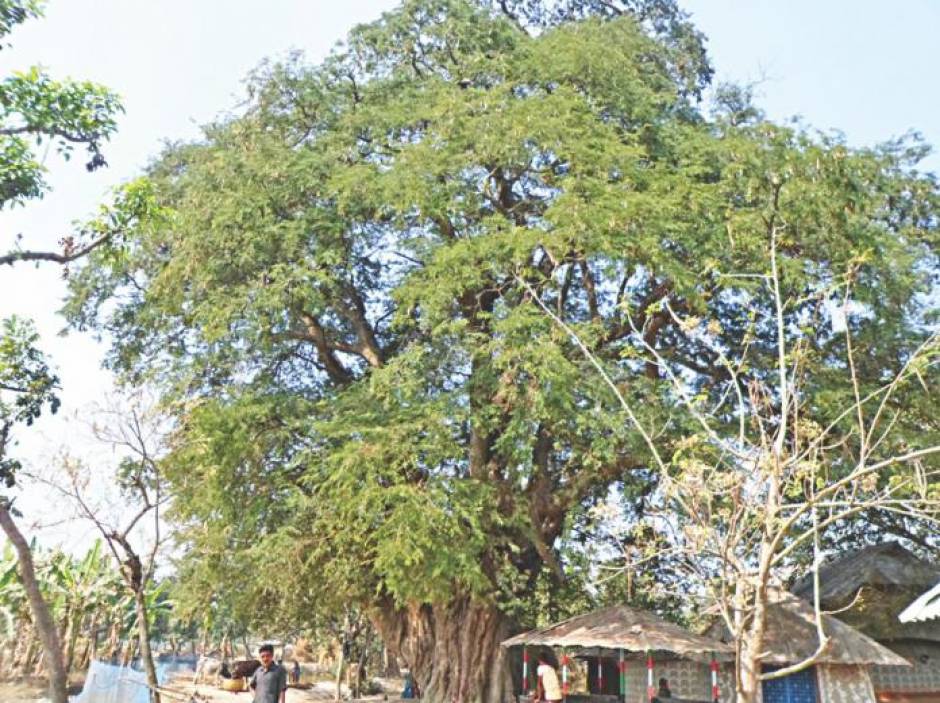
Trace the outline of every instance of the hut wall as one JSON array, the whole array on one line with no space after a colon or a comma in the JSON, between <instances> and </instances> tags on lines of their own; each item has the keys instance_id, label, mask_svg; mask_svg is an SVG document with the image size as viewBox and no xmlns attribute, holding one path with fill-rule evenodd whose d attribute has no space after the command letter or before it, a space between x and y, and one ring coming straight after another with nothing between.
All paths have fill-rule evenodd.
<instances>
[{"instance_id":1,"label":"hut wall","mask_svg":"<svg viewBox=\"0 0 940 703\"><path fill-rule=\"evenodd\" d=\"M872 682L867 669L861 666L839 665L822 665L816 667L819 698L819 703L874 703L876 699Z\"/></svg>"},{"instance_id":2,"label":"hut wall","mask_svg":"<svg viewBox=\"0 0 940 703\"><path fill-rule=\"evenodd\" d=\"M735 703L735 670L733 664L724 664L719 671L719 681L720 703ZM758 703L760 703L759 692L758 694Z\"/></svg>"},{"instance_id":3,"label":"hut wall","mask_svg":"<svg viewBox=\"0 0 940 703\"><path fill-rule=\"evenodd\" d=\"M871 668L871 678L876 692L910 692L914 693L927 692L940 692L940 642L918 641L898 641L886 643L893 650L911 662L912 667L877 666Z\"/></svg>"},{"instance_id":4,"label":"hut wall","mask_svg":"<svg viewBox=\"0 0 940 703\"><path fill-rule=\"evenodd\" d=\"M658 685L659 678L664 677L668 679L674 697L698 700L709 700L711 691L710 671L707 665L687 660L659 661L654 659L654 686ZM645 662L637 660L628 660L626 664L627 690L627 703L646 703L647 672ZM724 702L732 699L723 697Z\"/></svg>"}]
</instances>

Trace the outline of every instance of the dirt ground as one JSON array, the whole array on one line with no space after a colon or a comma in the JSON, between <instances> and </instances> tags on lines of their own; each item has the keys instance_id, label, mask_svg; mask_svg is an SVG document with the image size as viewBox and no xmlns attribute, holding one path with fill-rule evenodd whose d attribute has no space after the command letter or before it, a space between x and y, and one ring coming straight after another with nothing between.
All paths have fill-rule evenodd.
<instances>
[{"instance_id":1,"label":"dirt ground","mask_svg":"<svg viewBox=\"0 0 940 703\"><path fill-rule=\"evenodd\" d=\"M0 703L38 703L47 700L47 683L45 679L38 677L29 677L13 681L6 681L0 682ZM71 683L69 691L70 695L76 695L81 689L81 681Z\"/></svg>"},{"instance_id":2,"label":"dirt ground","mask_svg":"<svg viewBox=\"0 0 940 703\"><path fill-rule=\"evenodd\" d=\"M194 693L198 693L211 703L250 703L253 695L249 692L243 692L237 693L221 690L212 685L204 684L193 687L191 676L181 676L172 679L168 682L166 688L179 693L184 699ZM286 697L287 703L303 703L333 701L335 697L335 682L319 682L309 689L289 689ZM363 700L369 700L382 701L384 697L380 694ZM388 701L395 701L399 695L388 693ZM399 682L388 682L393 691ZM0 697L0 701L7 702L4 698ZM399 685L397 691L402 690Z\"/></svg>"},{"instance_id":3,"label":"dirt ground","mask_svg":"<svg viewBox=\"0 0 940 703\"><path fill-rule=\"evenodd\" d=\"M0 701L7 703L32 703L45 699L46 688L44 682L34 682L24 681L22 682L4 682L0 683Z\"/></svg>"},{"instance_id":4,"label":"dirt ground","mask_svg":"<svg viewBox=\"0 0 940 703\"><path fill-rule=\"evenodd\" d=\"M191 676L180 676L168 681L167 688L172 693L164 698L170 703L185 701L194 693L198 693L211 703L250 703L253 695L249 692L235 693L221 690L211 685L203 684L193 687ZM30 678L11 682L0 682L0 703L41 703L46 700L47 684L42 678ZM303 703L333 701L335 696L335 684L331 682L322 682L309 689L305 690L290 688L287 694L287 703ZM401 682L397 681L382 682L387 690L401 690ZM76 694L82 689L79 681L70 687L70 694ZM395 701L399 696L389 692L388 697L389 701ZM371 697L371 700L382 701L382 695ZM173 693L179 693L179 698L171 697Z\"/></svg>"}]
</instances>

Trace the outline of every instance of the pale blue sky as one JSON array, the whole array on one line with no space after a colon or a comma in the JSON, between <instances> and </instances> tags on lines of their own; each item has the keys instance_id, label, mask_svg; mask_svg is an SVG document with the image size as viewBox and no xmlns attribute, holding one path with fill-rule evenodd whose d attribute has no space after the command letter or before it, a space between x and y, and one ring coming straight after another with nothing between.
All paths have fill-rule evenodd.
<instances>
[{"instance_id":1,"label":"pale blue sky","mask_svg":"<svg viewBox=\"0 0 940 703\"><path fill-rule=\"evenodd\" d=\"M93 79L114 88L123 96L127 112L121 119L119 134L105 150L110 167L89 176L79 162L63 165L50 156L48 163L53 192L42 202L11 213L0 213L0 250L21 231L33 245L53 246L72 221L91 212L110 187L135 175L164 140L194 137L197 125L238 104L242 77L262 59L299 47L314 58L323 56L351 25L369 20L397 4L392 0L252 0L50 0L46 18L31 22L12 35L13 49L0 51L0 72L40 63L57 75ZM816 128L842 130L852 144L873 144L916 128L933 144L940 144L940 63L936 56L936 35L940 30L940 0L815 0L687 0L684 4L707 36L719 79L763 80L758 90L761 105L777 120L798 114ZM0 270L0 317L13 313L34 317L62 377L64 406L60 417L22 434L21 455L35 467L41 467L65 443L106 463L107 454L90 446L82 423L69 420L107 392L110 378L100 368L101 348L89 337L73 334L65 339L54 336L62 324L55 314L64 289L56 268ZM42 538L74 547L87 540L87 529L45 530ZM43 503L40 489L29 487L26 505L37 510ZM928 168L940 171L940 157L932 155ZM61 512L43 509L40 514L48 521Z\"/></svg>"}]
</instances>

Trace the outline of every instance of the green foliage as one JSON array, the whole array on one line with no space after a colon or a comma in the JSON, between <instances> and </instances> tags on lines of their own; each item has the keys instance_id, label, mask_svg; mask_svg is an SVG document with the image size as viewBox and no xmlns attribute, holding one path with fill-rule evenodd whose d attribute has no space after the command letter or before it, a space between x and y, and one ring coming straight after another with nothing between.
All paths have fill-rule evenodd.
<instances>
[{"instance_id":1,"label":"green foliage","mask_svg":"<svg viewBox=\"0 0 940 703\"><path fill-rule=\"evenodd\" d=\"M45 138L53 142L59 154L68 161L76 145L84 145L90 157L85 166L90 172L106 164L100 149L102 144L116 129L115 115L121 110L118 97L109 90L91 82L59 81L52 79L36 66L25 72L13 74L0 83L0 121L5 159L0 164L1 170L0 197L3 203L22 204L25 200L39 196L44 189L41 166L27 146L30 137L39 147Z\"/></svg>"},{"instance_id":2,"label":"green foliage","mask_svg":"<svg viewBox=\"0 0 940 703\"><path fill-rule=\"evenodd\" d=\"M112 559L98 540L82 557L75 557L58 550L44 550L34 543L32 547L36 568L36 577L54 620L60 625L63 636L67 633L74 637L95 638L100 646L106 643L93 630L107 631L112 624L116 626L120 638L130 639L135 636L135 606ZM17 561L11 545L7 543L0 557L0 614L2 618L0 640L14 640L23 636L23 624L32 620L25 591L20 580ZM165 593L168 585L155 587L148 594L149 614L166 619L165 613L170 605ZM71 649L74 642L65 644Z\"/></svg>"},{"instance_id":3,"label":"green foliage","mask_svg":"<svg viewBox=\"0 0 940 703\"><path fill-rule=\"evenodd\" d=\"M68 159L76 146L85 147L89 157L86 167L90 171L106 164L100 148L114 131L121 104L114 93L91 82L56 81L37 67L7 77L0 82L0 209L15 206L42 195L45 190L44 169L37 154L44 141L51 142L64 158ZM60 404L56 394L58 380L36 346L38 337L29 324L16 318L3 321L0 331L0 478L8 487L12 486L19 462L8 455L13 444L13 430L16 423L32 424L46 407L54 413ZM39 0L0 0L0 37L4 37L28 18L40 15L44 3ZM0 257L0 264L9 264L25 259L69 260L81 254L81 245L72 237L64 241L65 252L61 255L20 251Z\"/></svg>"},{"instance_id":4,"label":"green foliage","mask_svg":"<svg viewBox=\"0 0 940 703\"><path fill-rule=\"evenodd\" d=\"M51 413L57 412L60 402L57 395L58 378L50 368L45 358L37 346L38 336L31 323L14 317L0 321L0 478L8 488L13 485L20 463L9 455L13 442L12 432L15 424L31 425L47 406Z\"/></svg>"},{"instance_id":5,"label":"green foliage","mask_svg":"<svg viewBox=\"0 0 940 703\"><path fill-rule=\"evenodd\" d=\"M774 310L757 291L769 266L769 223L778 222L787 337L814 383L806 400L831 419L854 393L838 360L844 337L833 332L832 303L841 301L849 281L858 314L847 318L871 385L896 368L927 333L924 299L936 270L937 184L915 170L923 147L914 139L871 149L850 149L840 138L767 122L737 94L713 120L697 112L690 83L676 68L697 65L694 82L709 76L693 32L680 41L652 15L608 17L587 2L533 36L484 2L411 0L371 25L356 28L344 47L316 67L296 59L255 72L245 114L208 126L200 142L170 146L148 175L161 217L137 221L119 255L98 251L71 281L70 317L76 325L97 327L114 340L109 363L129 380L161 384L180 428L169 468L183 538L190 547L182 578L207 607L223 596L244 624L256 616L258 598L278 600L284 613L315 615L344 600L368 606L449 599L463 592L531 620L536 602L584 591L596 576L583 554L599 537L590 509L613 499L636 526L657 483L646 448L580 351L533 302L533 291L593 348L669 457L695 425L642 342L654 344L673 373L732 430L737 426L732 385L720 355L746 359L741 385L759 384L775 371ZM908 434L938 430L924 400L898 422Z\"/></svg>"},{"instance_id":6,"label":"green foliage","mask_svg":"<svg viewBox=\"0 0 940 703\"><path fill-rule=\"evenodd\" d=\"M0 38L6 37L18 25L30 18L41 16L45 0L2 0L0 3Z\"/></svg>"},{"instance_id":7,"label":"green foliage","mask_svg":"<svg viewBox=\"0 0 940 703\"><path fill-rule=\"evenodd\" d=\"M119 99L112 91L87 81L55 80L36 66L24 72L17 72L0 82L0 206L20 205L33 198L40 197L46 189L44 170L35 151L47 140L53 143L58 153L68 161L77 145L84 147L88 153L87 170L94 170L106 164L100 148L116 128L116 116L121 110Z\"/></svg>"}]
</instances>

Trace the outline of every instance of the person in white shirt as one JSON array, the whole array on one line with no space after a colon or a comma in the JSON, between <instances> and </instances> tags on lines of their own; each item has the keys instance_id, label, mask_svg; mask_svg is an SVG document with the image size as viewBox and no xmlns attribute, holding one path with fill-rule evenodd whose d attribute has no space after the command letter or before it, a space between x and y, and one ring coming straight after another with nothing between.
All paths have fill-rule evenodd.
<instances>
[{"instance_id":1,"label":"person in white shirt","mask_svg":"<svg viewBox=\"0 0 940 703\"><path fill-rule=\"evenodd\" d=\"M563 697L557 673L545 654L540 654L538 658L536 701L543 701L546 703L557 703L561 701Z\"/></svg>"}]
</instances>

